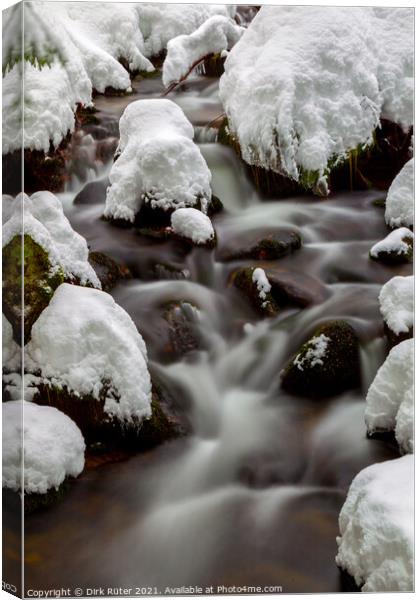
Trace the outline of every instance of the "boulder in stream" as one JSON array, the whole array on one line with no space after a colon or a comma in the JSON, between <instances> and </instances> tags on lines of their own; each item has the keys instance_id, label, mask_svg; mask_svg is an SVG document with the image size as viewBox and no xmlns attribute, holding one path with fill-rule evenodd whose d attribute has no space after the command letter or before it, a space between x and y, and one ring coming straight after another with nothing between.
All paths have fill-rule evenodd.
<instances>
[{"instance_id":1,"label":"boulder in stream","mask_svg":"<svg viewBox=\"0 0 420 600\"><path fill-rule=\"evenodd\" d=\"M327 398L338 394L346 390L356 388L360 385L361 376L358 339L354 330L346 321L339 320L327 323L318 328L308 341L304 343L298 352L283 371L281 385L284 390L294 395L317 398Z\"/></svg>"},{"instance_id":2,"label":"boulder in stream","mask_svg":"<svg viewBox=\"0 0 420 600\"><path fill-rule=\"evenodd\" d=\"M298 233L294 231L284 230L272 232L248 232L238 237L229 238L222 244L217 258L223 261L229 261L249 259L260 260L276 260L284 256L293 252L301 247L301 239Z\"/></svg>"}]
</instances>

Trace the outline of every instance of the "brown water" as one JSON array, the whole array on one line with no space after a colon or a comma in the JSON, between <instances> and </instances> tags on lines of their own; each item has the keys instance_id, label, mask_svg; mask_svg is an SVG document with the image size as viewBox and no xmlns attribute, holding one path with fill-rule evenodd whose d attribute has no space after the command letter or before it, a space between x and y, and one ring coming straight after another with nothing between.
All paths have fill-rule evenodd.
<instances>
[{"instance_id":1,"label":"brown water","mask_svg":"<svg viewBox=\"0 0 420 600\"><path fill-rule=\"evenodd\" d=\"M89 458L87 468L60 504L25 518L26 589L149 587L164 593L166 586L258 586L282 586L284 592L335 592L343 588L335 562L338 515L351 479L365 466L397 456L393 444L366 438L364 416L365 392L386 352L377 298L381 285L395 274L410 274L411 267L387 267L368 259L369 248L387 233L382 209L372 203L381 192L346 193L323 201L311 197L262 201L233 150L210 141L215 135L202 127L223 113L217 95L217 81L198 77L169 97L178 102L196 127L197 140L211 170L213 190L226 207L214 220L220 247L216 251L197 249L187 252L181 244L144 238L132 229L118 229L101 220L106 184L93 184L83 204L71 204L83 184L74 179L61 199L74 228L85 236L92 250L102 251L130 266L135 278L117 285L111 295L128 311L147 343L152 373L170 389L191 423L192 433L140 455L115 457L113 462ZM339 316L353 325L362 343L363 388L329 400L316 402L288 396L279 389L279 372L317 324ZM219 262L220 248L268 229L272 231L294 230L301 234L304 246L290 257L258 264L299 282L314 300L307 309L287 308L272 320L261 320L229 282L229 274L238 266L257 262ZM193 326L200 338L200 349L178 360L166 351L171 335L161 307L176 299L198 307ZM97 97L98 115L111 137L126 103L141 97L156 97L162 92L159 78L133 82L137 92L128 98ZM156 263L166 263L184 272L178 279L156 279ZM99 179L105 179L111 163L102 167L89 157Z\"/></svg>"}]
</instances>

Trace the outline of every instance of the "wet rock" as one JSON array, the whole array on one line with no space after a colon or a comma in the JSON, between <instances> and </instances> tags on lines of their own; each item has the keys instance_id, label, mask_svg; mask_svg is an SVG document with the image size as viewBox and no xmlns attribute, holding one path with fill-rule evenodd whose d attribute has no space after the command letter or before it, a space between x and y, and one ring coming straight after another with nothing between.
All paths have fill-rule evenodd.
<instances>
[{"instance_id":1,"label":"wet rock","mask_svg":"<svg viewBox=\"0 0 420 600\"><path fill-rule=\"evenodd\" d=\"M220 249L218 255L218 259L222 261L228 261L249 259L262 260L276 260L300 248L301 246L301 238L297 232L284 230L269 234L250 232L237 238L230 238Z\"/></svg>"},{"instance_id":2,"label":"wet rock","mask_svg":"<svg viewBox=\"0 0 420 600\"><path fill-rule=\"evenodd\" d=\"M326 287L317 279L302 273L291 271L285 271L275 268L264 269L271 285L271 294L279 307L294 306L305 308L311 305L320 303L328 297L329 293Z\"/></svg>"},{"instance_id":3,"label":"wet rock","mask_svg":"<svg viewBox=\"0 0 420 600\"><path fill-rule=\"evenodd\" d=\"M166 262L155 263L149 270L148 273L148 278L155 280L183 280L190 279L190 273L188 269L176 266Z\"/></svg>"},{"instance_id":4,"label":"wet rock","mask_svg":"<svg viewBox=\"0 0 420 600\"><path fill-rule=\"evenodd\" d=\"M104 178L99 180L98 180L87 183L79 193L75 196L73 203L77 205L80 204L86 205L91 204L96 204L105 203L106 192L109 182L108 178Z\"/></svg>"},{"instance_id":5,"label":"wet rock","mask_svg":"<svg viewBox=\"0 0 420 600\"><path fill-rule=\"evenodd\" d=\"M123 279L131 278L131 273L128 267L123 264L119 264L110 257L100 252L89 252L89 262L94 269L102 285L102 290L108 292L115 286L117 282Z\"/></svg>"},{"instance_id":6,"label":"wet rock","mask_svg":"<svg viewBox=\"0 0 420 600\"><path fill-rule=\"evenodd\" d=\"M294 395L317 398L326 398L360 386L361 376L358 339L352 327L346 321L333 321L319 327L308 341L302 345L299 351L283 371L281 385L284 390Z\"/></svg>"},{"instance_id":7,"label":"wet rock","mask_svg":"<svg viewBox=\"0 0 420 600\"><path fill-rule=\"evenodd\" d=\"M265 298L262 298L256 284L253 280L253 275L255 268L252 267L248 268L242 268L235 271L231 276L231 284L235 286L249 301L258 313L259 313L263 316L271 317L276 315L280 309L275 300L270 292L266 293Z\"/></svg>"},{"instance_id":8,"label":"wet rock","mask_svg":"<svg viewBox=\"0 0 420 600\"><path fill-rule=\"evenodd\" d=\"M40 510L47 509L63 500L70 488L74 479L69 477L65 479L58 489L51 488L46 494L28 493L24 493L24 514L31 514ZM22 502L22 498L19 492L3 488L3 502L11 509L16 511L16 514L20 513Z\"/></svg>"},{"instance_id":9,"label":"wet rock","mask_svg":"<svg viewBox=\"0 0 420 600\"><path fill-rule=\"evenodd\" d=\"M171 304L164 313L164 318L169 325L169 332L170 346L167 350L176 357L179 358L190 352L200 349L202 345L197 329L197 324L199 316L197 308L187 302Z\"/></svg>"},{"instance_id":10,"label":"wet rock","mask_svg":"<svg viewBox=\"0 0 420 600\"><path fill-rule=\"evenodd\" d=\"M163 399L162 393L154 386L152 390L152 414L151 419L134 420L129 424L111 418L104 411L106 383L98 400L90 396L80 397L73 394L66 388L60 389L40 383L38 389L33 398L34 402L41 405L53 406L67 415L78 425L88 445L99 443L106 448L123 447L139 451L148 449L177 435L184 431L177 416L170 412L171 405L167 398Z\"/></svg>"},{"instance_id":11,"label":"wet rock","mask_svg":"<svg viewBox=\"0 0 420 600\"><path fill-rule=\"evenodd\" d=\"M48 255L29 235L24 235L24 264L22 264L22 241L20 236L15 236L3 249L3 311L12 326L15 339L17 343L21 343L22 303L22 284L24 284L24 333L25 343L29 339L32 326L49 302L58 286L65 281L65 275L62 269L58 267L52 268ZM24 271L24 280L22 283L22 267Z\"/></svg>"}]
</instances>

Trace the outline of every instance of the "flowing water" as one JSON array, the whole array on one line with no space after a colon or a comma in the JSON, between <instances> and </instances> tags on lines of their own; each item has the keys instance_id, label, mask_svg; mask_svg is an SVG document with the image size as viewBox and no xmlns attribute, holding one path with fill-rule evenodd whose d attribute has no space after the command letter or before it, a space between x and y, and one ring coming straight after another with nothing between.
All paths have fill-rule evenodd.
<instances>
[{"instance_id":1,"label":"flowing water","mask_svg":"<svg viewBox=\"0 0 420 600\"><path fill-rule=\"evenodd\" d=\"M90 136L80 137L72 166L74 174L61 198L71 223L86 238L91 249L105 253L129 266L134 278L120 283L110 293L130 314L147 343L151 372L172 394L191 425L191 433L142 454L123 456L112 462L88 460L87 468L60 504L25 518L26 588L45 589L63 587L100 588L142 588L141 592L164 592L167 587L213 586L213 591L225 591L228 586L281 586L284 592L340 591L343 583L334 561L339 512L352 478L365 466L397 456L393 443L366 439L364 420L365 393L385 355L385 341L377 297L382 284L395 274L409 274L410 267L388 267L368 259L369 248L386 234L382 208L374 204L381 192L349 192L324 200L308 197L262 201L233 149L215 143L215 131L204 126L221 118L222 110L217 94L217 81L198 76L171 95L196 127L196 140L212 172L212 190L224 202L225 210L213 219L220 248L258 232L298 231L304 241L301 249L277 261L220 262L220 250L194 249L189 252L177 243L143 237L133 229L119 229L101 220L106 176L112 162L102 165L95 158L96 143ZM286 395L279 387L279 372L317 324L336 317L346 319L355 329L362 344L363 388L329 400L313 401ZM239 292L228 284L233 269L245 265L259 265L299 282L313 300L308 308L287 307L272 319L259 319ZM200 342L198 349L180 358L167 351L171 335L161 307L172 301L181 302ZM127 103L142 97L160 97L160 79L147 79L140 83L133 97L97 97L98 115L106 131L105 143L115 143L118 119ZM87 180L96 181L82 203L73 205L73 199ZM155 276L157 263L179 270L176 277Z\"/></svg>"}]
</instances>

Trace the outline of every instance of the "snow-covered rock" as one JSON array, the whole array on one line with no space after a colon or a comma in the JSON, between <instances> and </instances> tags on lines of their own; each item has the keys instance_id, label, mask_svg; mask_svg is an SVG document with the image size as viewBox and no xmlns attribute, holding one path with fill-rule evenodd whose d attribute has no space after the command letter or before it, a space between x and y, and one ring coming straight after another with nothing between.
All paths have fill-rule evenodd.
<instances>
[{"instance_id":1,"label":"snow-covered rock","mask_svg":"<svg viewBox=\"0 0 420 600\"><path fill-rule=\"evenodd\" d=\"M73 230L63 211L62 204L56 196L47 191L35 192L30 198L25 194L17 196L10 207L10 199L8 203L9 218L3 226L2 235L3 248L17 235L22 233L22 216L23 222L24 234L29 236L48 254L48 258L52 268L61 268L67 279L72 280L76 279L82 285L91 285L100 288L100 283L94 270L88 261L88 247L85 239Z\"/></svg>"},{"instance_id":2,"label":"snow-covered rock","mask_svg":"<svg viewBox=\"0 0 420 600\"><path fill-rule=\"evenodd\" d=\"M162 53L171 38L183 34L190 34L212 15L234 16L237 7L205 5L155 5L114 2L107 3L87 2L25 2L23 8L16 6L5 11L3 25L3 107L3 153L12 152L22 147L46 152L50 151L50 141L55 148L75 126L74 112L78 104L91 105L93 89L102 93L109 87L124 91L131 91L130 75L119 61L124 60L130 70L155 71L148 58ZM25 76L24 103L25 134L22 140L21 93L21 79ZM25 30L25 62L21 61L22 36L21 31L22 10Z\"/></svg>"},{"instance_id":3,"label":"snow-covered rock","mask_svg":"<svg viewBox=\"0 0 420 600\"><path fill-rule=\"evenodd\" d=\"M17 492L21 491L22 483L22 458L24 467L23 476L23 485L25 494L44 494L51 489L57 489L62 484L66 477L77 477L82 471L84 467L84 458L85 444L80 430L70 418L54 408L21 401L12 401L3 403L3 486ZM22 439L24 435L24 448L22 457Z\"/></svg>"},{"instance_id":4,"label":"snow-covered rock","mask_svg":"<svg viewBox=\"0 0 420 600\"><path fill-rule=\"evenodd\" d=\"M189 35L184 35L178 36L169 41L167 45L167 55L163 64L162 79L165 86L178 82L184 77L196 62L207 55L220 53L229 49L240 39L244 29L236 24L233 20L222 15L214 15L207 20L195 31Z\"/></svg>"},{"instance_id":5,"label":"snow-covered rock","mask_svg":"<svg viewBox=\"0 0 420 600\"><path fill-rule=\"evenodd\" d=\"M108 417L129 424L151 416L151 381L147 365L147 353L144 341L128 314L106 293L95 289L63 284L55 292L53 298L32 327L31 339L26 347L25 364L28 371L35 373L39 371L44 383L59 389L66 387L69 392L81 398L90 396L99 401L105 399L104 410Z\"/></svg>"},{"instance_id":6,"label":"snow-covered rock","mask_svg":"<svg viewBox=\"0 0 420 600\"><path fill-rule=\"evenodd\" d=\"M316 365L322 366L324 363L324 359L326 355L329 342L331 341L329 337L324 334L320 334L319 336L314 337L309 340L307 350L302 354L297 354L293 362L301 372L306 367L312 368Z\"/></svg>"},{"instance_id":7,"label":"snow-covered rock","mask_svg":"<svg viewBox=\"0 0 420 600\"><path fill-rule=\"evenodd\" d=\"M400 227L390 233L382 240L373 246L370 251L370 257L377 259L406 259L412 256L414 235L411 230L405 227Z\"/></svg>"},{"instance_id":8,"label":"snow-covered rock","mask_svg":"<svg viewBox=\"0 0 420 600\"><path fill-rule=\"evenodd\" d=\"M367 393L365 417L368 433L372 433L395 430L396 438L403 452L413 452L414 397L414 339L404 341L392 348L385 361L378 371Z\"/></svg>"},{"instance_id":9,"label":"snow-covered rock","mask_svg":"<svg viewBox=\"0 0 420 600\"><path fill-rule=\"evenodd\" d=\"M414 276L395 276L385 284L382 288L379 296L380 310L386 324L395 335L409 333L413 326L414 312Z\"/></svg>"},{"instance_id":10,"label":"snow-covered rock","mask_svg":"<svg viewBox=\"0 0 420 600\"><path fill-rule=\"evenodd\" d=\"M414 515L414 455L408 455L401 458L369 466L360 472L353 481L340 514L339 521L340 535L337 539L338 545L337 564L351 575L364 592L388 592L413 591Z\"/></svg>"},{"instance_id":11,"label":"snow-covered rock","mask_svg":"<svg viewBox=\"0 0 420 600\"><path fill-rule=\"evenodd\" d=\"M413 10L403 8L263 6L228 56L220 83L220 94L229 122L229 133L239 142L242 156L247 163L277 172L325 194L328 190L328 174L332 166L346 157L349 151L371 144L380 118L387 118L406 129L413 124Z\"/></svg>"},{"instance_id":12,"label":"snow-covered rock","mask_svg":"<svg viewBox=\"0 0 420 600\"><path fill-rule=\"evenodd\" d=\"M393 181L388 191L386 200L385 219L386 223L391 227L412 227L414 223L414 159L410 159L404 166Z\"/></svg>"},{"instance_id":13,"label":"snow-covered rock","mask_svg":"<svg viewBox=\"0 0 420 600\"><path fill-rule=\"evenodd\" d=\"M139 100L128 105L120 120L120 139L117 151L118 158L113 165L109 176L110 184L107 193L104 215L109 218L126 220L133 222L144 202L154 208L170 211L179 208L199 206L204 213L211 198L211 190L210 186L211 174L197 145L192 141L194 133L192 126L179 106L167 99L154 99L150 100Z\"/></svg>"},{"instance_id":14,"label":"snow-covered rock","mask_svg":"<svg viewBox=\"0 0 420 600\"><path fill-rule=\"evenodd\" d=\"M178 235L190 239L196 244L206 244L214 239L215 233L209 217L199 210L192 208L180 208L171 213L171 224L173 231Z\"/></svg>"},{"instance_id":15,"label":"snow-covered rock","mask_svg":"<svg viewBox=\"0 0 420 600\"><path fill-rule=\"evenodd\" d=\"M145 56L150 57L157 56L163 52L167 47L169 41L173 38L182 35L188 35L192 33L202 25L206 20L215 15L233 18L236 13L236 5L185 4L165 4L155 3L153 4L136 4L136 10L138 11L140 26L144 38Z\"/></svg>"}]
</instances>

